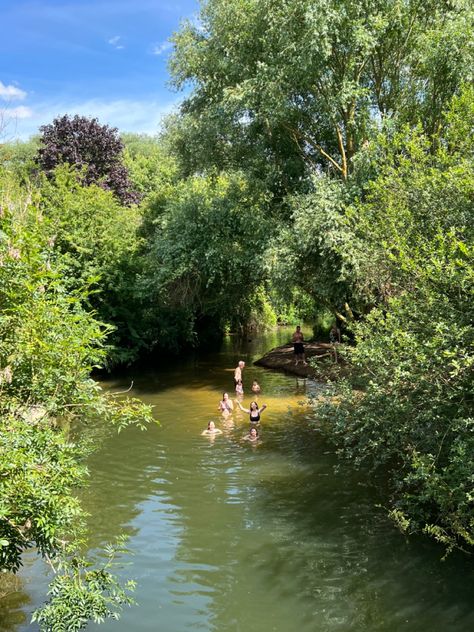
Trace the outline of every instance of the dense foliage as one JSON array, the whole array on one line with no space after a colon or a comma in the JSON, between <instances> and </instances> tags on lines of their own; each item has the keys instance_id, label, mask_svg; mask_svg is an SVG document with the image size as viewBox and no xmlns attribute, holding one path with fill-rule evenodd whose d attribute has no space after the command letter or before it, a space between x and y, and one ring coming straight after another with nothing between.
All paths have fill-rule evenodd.
<instances>
[{"instance_id":1,"label":"dense foliage","mask_svg":"<svg viewBox=\"0 0 474 632\"><path fill-rule=\"evenodd\" d=\"M16 177L3 170L0 174L0 436L0 564L3 571L18 571L24 551L34 548L49 561L56 574L61 567L61 583L57 578L54 590L55 600L62 599L70 578L76 572L70 562L79 544L83 529L83 515L74 490L84 483L87 473L83 459L91 451L87 439L79 433L79 425L98 419L120 428L130 423L143 425L151 420L150 410L135 400L120 400L104 393L90 375L93 368L104 362L106 355L104 343L108 328L96 320L93 314L84 308L88 301L88 288L84 285L72 288L69 279L69 262L57 247L51 236L52 223L41 208L39 191L33 187L20 186ZM81 621L79 628L98 611L103 616L115 616L120 600L111 601L105 585L89 582L80 589L94 605L79 612L70 603L68 622ZM99 574L107 571L99 567L94 570ZM109 585L114 585L115 579L110 574ZM121 594L123 604L127 601L126 593Z\"/></svg>"},{"instance_id":2,"label":"dense foliage","mask_svg":"<svg viewBox=\"0 0 474 632\"><path fill-rule=\"evenodd\" d=\"M64 116L43 127L41 138L0 147L0 559L3 571L18 571L24 551L36 547L56 571L48 605L34 616L44 629L82 629L90 619L100 621L131 600L105 565L93 566L76 551L82 534L82 511L73 491L87 479L84 459L91 447L77 428L94 419L118 427L150 420L150 412L135 401L106 396L89 375L95 367L131 362L143 355L205 343L226 331L307 317L324 330L336 318L354 344L342 346L350 377L333 385L334 397L315 404L315 418L347 458L383 471L390 489L389 512L403 530L430 534L450 548L474 545L473 343L474 111L474 11L469 1L317 0L207 0L197 23L186 23L176 35L171 67L177 87L190 83L191 92L158 138L119 133L94 119ZM121 547L108 549L110 561Z\"/></svg>"},{"instance_id":3,"label":"dense foliage","mask_svg":"<svg viewBox=\"0 0 474 632\"><path fill-rule=\"evenodd\" d=\"M403 529L410 531L423 530L449 546L472 546L474 542L474 471L473 412L474 326L472 318L472 299L474 294L473 207L474 162L471 155L439 149L434 155L429 152L429 141L422 135L415 133L394 139L383 171L370 187L366 202L355 205L350 212L359 252L359 283L380 297L377 306L361 321L353 325L357 344L346 352L364 392L344 381L335 388L337 405L327 404L318 410L318 420L323 420L344 454L356 462L384 468L392 487L391 514ZM472 93L466 93L465 98L472 99Z\"/></svg>"},{"instance_id":4,"label":"dense foliage","mask_svg":"<svg viewBox=\"0 0 474 632\"><path fill-rule=\"evenodd\" d=\"M94 184L87 186L78 182L71 167L64 165L56 168L49 178L42 181L39 206L47 221L47 231L56 253L60 255L64 281L69 291L79 291L84 287L89 287L87 299L82 302L90 310L96 312L98 319L113 328L108 338L108 362L129 361L131 352L129 346L137 346L138 342L133 323L136 319L133 291L137 265L136 254L141 242L137 232L140 222L140 214L135 207L121 205L111 191L106 191Z\"/></svg>"},{"instance_id":5,"label":"dense foliage","mask_svg":"<svg viewBox=\"0 0 474 632\"><path fill-rule=\"evenodd\" d=\"M222 331L227 322L237 326L248 321L253 309L258 311L260 300L258 289L265 277L264 256L266 244L271 233L271 227L265 216L266 204L265 196L252 190L239 173L205 177L199 176L185 180L175 187L172 194L154 221L154 232L149 240L146 255L147 264L139 286L150 312L155 311L155 328L158 339L169 340L169 346L174 347L180 340L190 340L200 321L211 321L216 331ZM177 328L172 326L176 313L180 315ZM189 330L185 330L184 323L188 323Z\"/></svg>"}]
</instances>

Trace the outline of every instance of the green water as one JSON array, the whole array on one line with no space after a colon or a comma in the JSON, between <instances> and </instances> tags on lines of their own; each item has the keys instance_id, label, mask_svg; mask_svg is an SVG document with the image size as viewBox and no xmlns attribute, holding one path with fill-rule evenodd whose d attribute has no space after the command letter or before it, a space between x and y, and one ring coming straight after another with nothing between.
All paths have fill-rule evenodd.
<instances>
[{"instance_id":1,"label":"green water","mask_svg":"<svg viewBox=\"0 0 474 632\"><path fill-rule=\"evenodd\" d=\"M229 338L219 353L146 371L133 371L105 383L106 388L121 390L134 380L133 394L153 405L161 426L143 433L133 429L106 438L90 462L91 486L84 494L84 506L92 514L90 544L92 551L124 531L130 535L130 555L124 556L121 576L137 580L136 598L140 606L125 610L120 621L88 626L90 630L183 632L190 629L223 632L422 632L461 632L474 630L474 572L472 561L456 554L441 562L442 549L422 539L405 540L375 505L381 501L365 473L340 464L311 421L310 412L297 404L310 392L318 391L318 385L252 366L251 361L290 336L288 329L243 344ZM257 378L263 389L258 401L269 406L262 416L260 443L255 447L241 440L248 427L247 417L239 413L225 424L216 411L222 390L232 388L232 369L240 358L247 360L243 386ZM1 631L12 632L37 629L27 624L32 610L42 602L48 578L43 562L28 558L17 589L0 604ZM213 441L199 435L211 418L225 432ZM244 406L251 401L247 391Z\"/></svg>"}]
</instances>

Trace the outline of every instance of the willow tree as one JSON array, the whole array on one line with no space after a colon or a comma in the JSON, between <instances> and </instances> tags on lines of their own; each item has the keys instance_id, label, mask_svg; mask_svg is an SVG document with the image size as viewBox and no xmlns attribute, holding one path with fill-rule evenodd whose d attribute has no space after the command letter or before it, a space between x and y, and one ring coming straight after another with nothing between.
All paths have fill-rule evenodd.
<instances>
[{"instance_id":1,"label":"willow tree","mask_svg":"<svg viewBox=\"0 0 474 632\"><path fill-rule=\"evenodd\" d=\"M296 182L308 163L335 173L347 180L352 159L360 147L371 138L372 131L388 118L411 123L421 121L429 134L438 131L442 122L442 112L463 81L469 79L473 61L473 9L469 1L408 0L209 0L203 6L198 23L187 22L174 38L176 48L170 65L177 88L190 82L194 89L182 108L182 116L178 121L177 145L188 162L188 169L211 162L221 166L246 156L256 160L256 152L280 172L287 187Z\"/></svg>"}]
</instances>

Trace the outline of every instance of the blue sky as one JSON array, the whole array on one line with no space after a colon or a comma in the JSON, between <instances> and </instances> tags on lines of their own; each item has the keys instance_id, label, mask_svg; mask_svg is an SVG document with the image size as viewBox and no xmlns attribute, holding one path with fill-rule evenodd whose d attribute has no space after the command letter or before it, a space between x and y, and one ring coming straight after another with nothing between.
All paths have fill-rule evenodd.
<instances>
[{"instance_id":1,"label":"blue sky","mask_svg":"<svg viewBox=\"0 0 474 632\"><path fill-rule=\"evenodd\" d=\"M167 61L172 48L168 39L184 19L195 19L200 8L197 0L0 0L0 116L4 122L0 139L25 138L37 132L40 125L51 122L55 117L66 113L92 116L123 131L156 133L163 115L173 110L184 96L168 87Z\"/></svg>"}]
</instances>

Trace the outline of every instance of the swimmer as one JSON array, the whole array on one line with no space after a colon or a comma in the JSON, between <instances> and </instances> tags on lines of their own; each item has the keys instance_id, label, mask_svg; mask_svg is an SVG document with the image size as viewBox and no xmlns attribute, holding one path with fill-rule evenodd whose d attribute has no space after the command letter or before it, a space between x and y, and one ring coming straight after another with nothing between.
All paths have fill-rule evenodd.
<instances>
[{"instance_id":1,"label":"swimmer","mask_svg":"<svg viewBox=\"0 0 474 632\"><path fill-rule=\"evenodd\" d=\"M241 379L236 381L235 391L237 396L243 396L244 393L243 388L242 380Z\"/></svg>"},{"instance_id":2,"label":"swimmer","mask_svg":"<svg viewBox=\"0 0 474 632\"><path fill-rule=\"evenodd\" d=\"M254 393L260 393L261 389L261 388L257 381L255 380L254 379L251 389Z\"/></svg>"},{"instance_id":3,"label":"swimmer","mask_svg":"<svg viewBox=\"0 0 474 632\"><path fill-rule=\"evenodd\" d=\"M222 396L222 400L219 403L218 410L221 412L226 416L232 413L233 411L234 406L232 401L229 397L229 394L225 391Z\"/></svg>"},{"instance_id":4,"label":"swimmer","mask_svg":"<svg viewBox=\"0 0 474 632\"><path fill-rule=\"evenodd\" d=\"M221 429L215 427L215 422L213 421L209 421L208 424L207 429L206 429L200 434L202 435L209 436L213 436L218 434L222 434L222 430L219 430Z\"/></svg>"},{"instance_id":5,"label":"swimmer","mask_svg":"<svg viewBox=\"0 0 474 632\"><path fill-rule=\"evenodd\" d=\"M259 435L258 431L256 427L251 427L249 430L248 434L243 437L243 440L254 442L258 441L259 437Z\"/></svg>"},{"instance_id":6,"label":"swimmer","mask_svg":"<svg viewBox=\"0 0 474 632\"><path fill-rule=\"evenodd\" d=\"M259 408L256 401L252 401L250 405L250 409L247 409L242 406L238 400L237 403L242 411L248 413L250 417L250 424L254 424L259 422L261 413L268 407L265 403Z\"/></svg>"}]
</instances>

